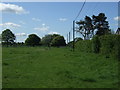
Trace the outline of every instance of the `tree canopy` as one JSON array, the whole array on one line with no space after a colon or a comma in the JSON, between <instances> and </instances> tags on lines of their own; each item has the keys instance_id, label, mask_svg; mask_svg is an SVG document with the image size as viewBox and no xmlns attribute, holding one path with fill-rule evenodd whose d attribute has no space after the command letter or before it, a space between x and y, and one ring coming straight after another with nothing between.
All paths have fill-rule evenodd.
<instances>
[{"instance_id":1,"label":"tree canopy","mask_svg":"<svg viewBox=\"0 0 120 90\"><path fill-rule=\"evenodd\" d=\"M42 45L49 46L50 46L52 41L55 37L60 36L59 34L47 34L49 35L45 35L42 39L41 41Z\"/></svg>"},{"instance_id":2,"label":"tree canopy","mask_svg":"<svg viewBox=\"0 0 120 90\"><path fill-rule=\"evenodd\" d=\"M2 34L2 42L6 43L8 46L9 42L10 44L14 43L14 41L16 38L14 34L13 34L11 30L7 29L3 31Z\"/></svg>"},{"instance_id":3,"label":"tree canopy","mask_svg":"<svg viewBox=\"0 0 120 90\"><path fill-rule=\"evenodd\" d=\"M109 24L108 21L106 21L107 18L104 13L101 13L97 16L93 15L92 17L93 21L94 29L97 29L96 35L101 36L101 35L110 34L111 32L109 28Z\"/></svg>"},{"instance_id":4,"label":"tree canopy","mask_svg":"<svg viewBox=\"0 0 120 90\"><path fill-rule=\"evenodd\" d=\"M54 38L51 43L52 46L57 46L57 47L61 46L65 46L66 45L65 40L63 36L58 36Z\"/></svg>"},{"instance_id":5,"label":"tree canopy","mask_svg":"<svg viewBox=\"0 0 120 90\"><path fill-rule=\"evenodd\" d=\"M99 36L109 34L111 33L111 30L109 29L109 25L108 21L106 21L107 18L104 13L99 13L98 16L93 15L92 18L87 16L83 19L85 20L81 20L75 23L78 25L78 26L76 31L80 33L84 38L85 40L88 39L92 38L95 34Z\"/></svg>"},{"instance_id":6,"label":"tree canopy","mask_svg":"<svg viewBox=\"0 0 120 90\"><path fill-rule=\"evenodd\" d=\"M35 34L30 34L26 40L25 39L25 44L29 46L36 46L40 44L41 38L39 37Z\"/></svg>"}]
</instances>

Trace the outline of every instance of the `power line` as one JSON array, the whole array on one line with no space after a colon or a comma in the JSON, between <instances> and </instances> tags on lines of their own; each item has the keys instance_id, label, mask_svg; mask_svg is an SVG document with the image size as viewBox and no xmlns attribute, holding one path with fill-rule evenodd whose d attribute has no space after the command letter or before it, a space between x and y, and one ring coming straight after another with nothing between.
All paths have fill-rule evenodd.
<instances>
[{"instance_id":1,"label":"power line","mask_svg":"<svg viewBox=\"0 0 120 90\"><path fill-rule=\"evenodd\" d=\"M78 14L75 19L76 20L82 11L83 8L86 2L86 0L85 0Z\"/></svg>"}]
</instances>

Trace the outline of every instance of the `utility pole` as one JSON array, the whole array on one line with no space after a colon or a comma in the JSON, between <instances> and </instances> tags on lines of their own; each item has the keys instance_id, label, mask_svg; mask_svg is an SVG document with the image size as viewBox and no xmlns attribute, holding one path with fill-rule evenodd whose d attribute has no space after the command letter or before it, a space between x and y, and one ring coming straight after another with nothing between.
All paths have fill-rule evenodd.
<instances>
[{"instance_id":1,"label":"utility pole","mask_svg":"<svg viewBox=\"0 0 120 90\"><path fill-rule=\"evenodd\" d=\"M67 45L68 43L68 33L67 35Z\"/></svg>"},{"instance_id":2,"label":"utility pole","mask_svg":"<svg viewBox=\"0 0 120 90\"><path fill-rule=\"evenodd\" d=\"M73 22L73 52L75 48L75 19Z\"/></svg>"},{"instance_id":3,"label":"utility pole","mask_svg":"<svg viewBox=\"0 0 120 90\"><path fill-rule=\"evenodd\" d=\"M69 33L69 43L70 41L70 31Z\"/></svg>"}]
</instances>

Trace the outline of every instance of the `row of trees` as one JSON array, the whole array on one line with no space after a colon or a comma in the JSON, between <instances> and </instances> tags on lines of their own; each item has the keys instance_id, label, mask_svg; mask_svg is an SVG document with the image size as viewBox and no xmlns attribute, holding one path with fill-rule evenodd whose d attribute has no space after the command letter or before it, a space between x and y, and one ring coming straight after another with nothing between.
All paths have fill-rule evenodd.
<instances>
[{"instance_id":1,"label":"row of trees","mask_svg":"<svg viewBox=\"0 0 120 90\"><path fill-rule=\"evenodd\" d=\"M20 45L35 46L42 45L51 47L49 46L57 46L57 47L61 46L65 46L66 45L64 37L58 34L51 34L45 35L42 39L38 36L35 34L30 34L26 40L25 39L25 44L23 43L16 43L14 42L16 38L16 37L12 32L11 30L7 29L3 31L1 35L2 37L2 44L4 45L8 45L6 46L11 45L17 45L15 44Z\"/></svg>"},{"instance_id":2,"label":"row of trees","mask_svg":"<svg viewBox=\"0 0 120 90\"><path fill-rule=\"evenodd\" d=\"M77 26L76 30L77 29L76 31L80 33L84 38L85 41L87 39L88 40L94 36L95 35L101 36L102 35L110 34L111 32L110 28L109 30L109 25L108 21L106 21L107 18L104 13L99 13L98 16L93 15L92 17L87 16L83 19L85 20L81 20L77 22L76 21Z\"/></svg>"},{"instance_id":3,"label":"row of trees","mask_svg":"<svg viewBox=\"0 0 120 90\"><path fill-rule=\"evenodd\" d=\"M42 39L35 34L30 34L26 40L25 39L25 44L29 46L33 46L42 45L50 47L51 46L57 46L57 47L61 46L65 46L66 45L64 37L58 34L51 34L45 35Z\"/></svg>"}]
</instances>

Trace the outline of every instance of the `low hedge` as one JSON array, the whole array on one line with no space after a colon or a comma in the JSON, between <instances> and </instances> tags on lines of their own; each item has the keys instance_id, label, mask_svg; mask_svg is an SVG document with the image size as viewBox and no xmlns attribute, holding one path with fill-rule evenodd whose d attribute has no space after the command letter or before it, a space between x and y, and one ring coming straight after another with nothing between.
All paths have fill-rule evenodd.
<instances>
[{"instance_id":1,"label":"low hedge","mask_svg":"<svg viewBox=\"0 0 120 90\"><path fill-rule=\"evenodd\" d=\"M84 40L80 41L75 44L76 50L78 50L84 52L88 52L99 53L105 55L106 57L110 57L110 56L114 57L119 60L120 60L120 35L103 35L105 36L101 36L97 37L99 36L94 36L92 40Z\"/></svg>"}]
</instances>

